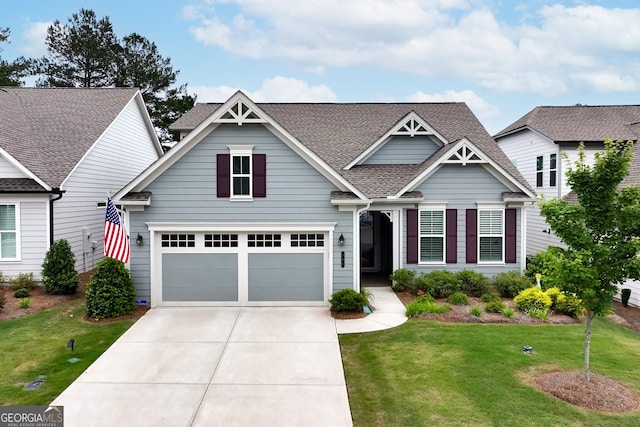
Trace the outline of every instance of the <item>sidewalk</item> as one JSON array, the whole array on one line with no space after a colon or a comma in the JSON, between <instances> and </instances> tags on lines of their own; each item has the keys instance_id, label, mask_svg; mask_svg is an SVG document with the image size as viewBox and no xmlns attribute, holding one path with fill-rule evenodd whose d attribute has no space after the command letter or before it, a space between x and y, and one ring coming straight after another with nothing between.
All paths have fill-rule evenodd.
<instances>
[{"instance_id":1,"label":"sidewalk","mask_svg":"<svg viewBox=\"0 0 640 427\"><path fill-rule=\"evenodd\" d=\"M374 308L372 313L363 318L357 319L335 319L337 334L343 334L369 332L393 328L403 324L407 320L405 307L390 287L370 287L364 289L371 294L370 303Z\"/></svg>"}]
</instances>

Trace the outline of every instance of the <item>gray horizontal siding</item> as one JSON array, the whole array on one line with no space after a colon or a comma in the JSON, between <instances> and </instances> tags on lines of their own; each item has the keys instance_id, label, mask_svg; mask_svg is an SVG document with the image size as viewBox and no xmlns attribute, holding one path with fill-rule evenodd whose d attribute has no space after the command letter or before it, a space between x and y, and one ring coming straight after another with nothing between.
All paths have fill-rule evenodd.
<instances>
[{"instance_id":1,"label":"gray horizontal siding","mask_svg":"<svg viewBox=\"0 0 640 427\"><path fill-rule=\"evenodd\" d=\"M97 203L106 201L107 192L114 193L138 175L159 156L145 125L142 114L136 103L131 101L91 149L63 184L62 189L66 191L61 200L55 202L55 239L67 239L70 243L76 259L76 270L83 272L91 269L104 257L102 248L105 208L98 208ZM97 242L97 249L84 252L86 236L83 231L84 227L90 232L89 247L91 241Z\"/></svg>"},{"instance_id":2,"label":"gray horizontal siding","mask_svg":"<svg viewBox=\"0 0 640 427\"><path fill-rule=\"evenodd\" d=\"M37 280L41 280L42 263L48 249L47 213L48 207L48 200L44 197L29 197L19 201L20 211L20 240L21 246L20 261L0 261L0 269L5 279L14 277L21 273L33 273ZM0 204L12 204L18 202L18 198L0 198Z\"/></svg>"},{"instance_id":3,"label":"gray horizontal siding","mask_svg":"<svg viewBox=\"0 0 640 427\"><path fill-rule=\"evenodd\" d=\"M504 264L505 266L466 264L466 209L477 209L477 202L493 202L502 203L502 192L510 190L479 164L469 164L465 166L449 164L442 167L417 189L423 192L425 201L440 202L446 202L447 209L457 209L457 263L453 264L427 266L415 264L406 264L406 239L403 238L402 259L403 267L426 273L435 270L447 269L454 272L464 269L471 269L492 276L502 271L520 270L520 263ZM521 212L518 208L516 221L517 225L517 244L516 249L517 255L521 253ZM406 221L403 221L403 236L406 236ZM402 217L406 219L406 210ZM516 258L520 261L520 255Z\"/></svg>"},{"instance_id":4,"label":"gray horizontal siding","mask_svg":"<svg viewBox=\"0 0 640 427\"><path fill-rule=\"evenodd\" d=\"M334 290L353 286L352 239L352 212L341 212L330 203L330 192L338 189L262 125L221 125L201 141L145 189L152 192L152 203L142 212L131 212L131 233L134 237L139 233L148 241L149 235L145 222L337 222L336 235L344 234L347 244L341 248L349 254L345 268L340 267L340 254L337 248L333 259L334 271ZM266 154L267 164L267 198L256 198L250 202L240 202L216 197L216 154L229 154L228 145L254 145L254 153ZM140 297L149 295L149 246L133 247L132 268Z\"/></svg>"},{"instance_id":5,"label":"gray horizontal siding","mask_svg":"<svg viewBox=\"0 0 640 427\"><path fill-rule=\"evenodd\" d=\"M428 136L417 136L413 137L405 136L394 136L363 163L368 164L419 164L431 156L440 147Z\"/></svg>"}]
</instances>

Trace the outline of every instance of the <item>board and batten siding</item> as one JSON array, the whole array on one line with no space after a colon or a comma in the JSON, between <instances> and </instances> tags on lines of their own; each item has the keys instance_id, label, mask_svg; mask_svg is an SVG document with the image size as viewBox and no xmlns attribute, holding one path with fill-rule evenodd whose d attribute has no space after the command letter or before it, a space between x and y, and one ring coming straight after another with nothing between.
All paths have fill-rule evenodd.
<instances>
[{"instance_id":1,"label":"board and batten siding","mask_svg":"<svg viewBox=\"0 0 640 427\"><path fill-rule=\"evenodd\" d=\"M393 136L369 158L363 164L420 164L440 148L429 136L417 136L413 137L407 136Z\"/></svg>"},{"instance_id":2,"label":"board and batten siding","mask_svg":"<svg viewBox=\"0 0 640 427\"><path fill-rule=\"evenodd\" d=\"M338 250L334 250L333 265L333 285L335 290L353 286L353 260L351 255L353 250L353 212L341 211L330 203L330 192L338 189L309 164L262 125L241 125L220 125L144 189L152 192L151 206L146 206L143 212L131 212L130 233L135 237L139 232L148 243L150 237L146 222L187 222L272 223L336 222L334 237L343 234L346 244ZM253 154L266 154L267 190L265 198L255 198L251 201L232 201L228 198L218 198L216 188L217 154L229 154L228 145L254 145ZM142 298L150 298L150 246L145 244L141 247L133 247L131 260L138 296ZM340 250L346 251L346 266L341 268ZM336 246L336 241L326 243Z\"/></svg>"},{"instance_id":3,"label":"board and batten siding","mask_svg":"<svg viewBox=\"0 0 640 427\"><path fill-rule=\"evenodd\" d=\"M517 262L500 265L492 264L486 265L466 264L466 209L477 209L477 202L503 204L502 193L510 190L482 166L477 164L459 165L450 164L444 165L416 189L423 193L426 207L429 202L438 203L446 203L446 209L457 209L457 263L427 265L407 264L407 242L403 237L402 258L403 267L426 273L435 270L446 269L453 272L465 269L472 269L478 272L492 276L503 271L520 270L521 236L521 209L517 209L516 222L516 256ZM403 236L407 236L406 210L402 213L403 219Z\"/></svg>"},{"instance_id":4,"label":"board and batten siding","mask_svg":"<svg viewBox=\"0 0 640 427\"><path fill-rule=\"evenodd\" d=\"M113 194L133 179L160 156L144 122L143 113L133 98L111 124L63 183L62 188L65 192L62 198L54 203L54 216L55 240L68 239L76 258L76 269L80 272L91 270L103 257L104 221L105 207L98 208L98 202L106 202L107 192ZM90 235L88 239L85 233L85 228Z\"/></svg>"},{"instance_id":5,"label":"board and batten siding","mask_svg":"<svg viewBox=\"0 0 640 427\"><path fill-rule=\"evenodd\" d=\"M36 280L41 280L42 263L48 248L48 238L43 240L42 236L48 236L48 203L48 195L35 195L13 196L0 196L0 204L17 204L19 211L19 228L20 252L18 261L0 261L0 269L5 279L14 277L21 273L33 273Z\"/></svg>"}]
</instances>

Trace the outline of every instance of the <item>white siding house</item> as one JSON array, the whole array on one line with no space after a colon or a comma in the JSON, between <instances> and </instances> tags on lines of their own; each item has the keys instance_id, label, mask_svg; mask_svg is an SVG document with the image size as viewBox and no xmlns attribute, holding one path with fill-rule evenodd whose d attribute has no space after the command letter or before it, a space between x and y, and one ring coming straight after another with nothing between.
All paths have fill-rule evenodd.
<instances>
[{"instance_id":1,"label":"white siding house","mask_svg":"<svg viewBox=\"0 0 640 427\"><path fill-rule=\"evenodd\" d=\"M547 198L563 198L571 192L566 180L566 169L578 159L578 148L581 142L585 145L586 163L593 163L595 153L603 149L605 139L637 141L640 118L640 106L572 106L568 107L537 107L515 122L493 136L500 147L519 170L538 195ZM549 226L541 215L537 204L533 204L527 209L526 238L526 256L530 257L550 246L564 246L560 240L550 232ZM629 178L623 184L640 183L640 158L636 154ZM629 282L623 286L634 289L629 303L640 307L640 284Z\"/></svg>"},{"instance_id":2,"label":"white siding house","mask_svg":"<svg viewBox=\"0 0 640 427\"><path fill-rule=\"evenodd\" d=\"M0 225L11 228L8 233L0 232L0 269L6 278L31 271L39 280L43 259L50 245L54 240L65 239L70 242L76 259L76 269L80 272L91 270L102 257L104 209L98 209L98 203L105 201L108 192L114 193L141 172L161 155L162 151L139 91L131 88L95 89L53 88L0 88Z\"/></svg>"}]
</instances>

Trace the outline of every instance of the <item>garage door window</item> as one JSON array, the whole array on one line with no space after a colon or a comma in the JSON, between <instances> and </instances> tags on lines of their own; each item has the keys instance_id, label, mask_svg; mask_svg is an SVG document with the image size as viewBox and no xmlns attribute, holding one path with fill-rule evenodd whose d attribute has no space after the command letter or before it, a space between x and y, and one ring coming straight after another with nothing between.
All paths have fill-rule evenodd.
<instances>
[{"instance_id":1,"label":"garage door window","mask_svg":"<svg viewBox=\"0 0 640 427\"><path fill-rule=\"evenodd\" d=\"M324 235L311 233L312 234L291 234L291 247L324 247Z\"/></svg>"},{"instance_id":2,"label":"garage door window","mask_svg":"<svg viewBox=\"0 0 640 427\"><path fill-rule=\"evenodd\" d=\"M214 247L215 248L223 248L238 247L238 234L204 234L204 246L208 248Z\"/></svg>"},{"instance_id":3,"label":"garage door window","mask_svg":"<svg viewBox=\"0 0 640 427\"><path fill-rule=\"evenodd\" d=\"M161 247L184 248L191 248L195 247L195 234L162 234L161 239Z\"/></svg>"},{"instance_id":4,"label":"garage door window","mask_svg":"<svg viewBox=\"0 0 640 427\"><path fill-rule=\"evenodd\" d=\"M248 247L281 247L281 234L248 234Z\"/></svg>"}]
</instances>

